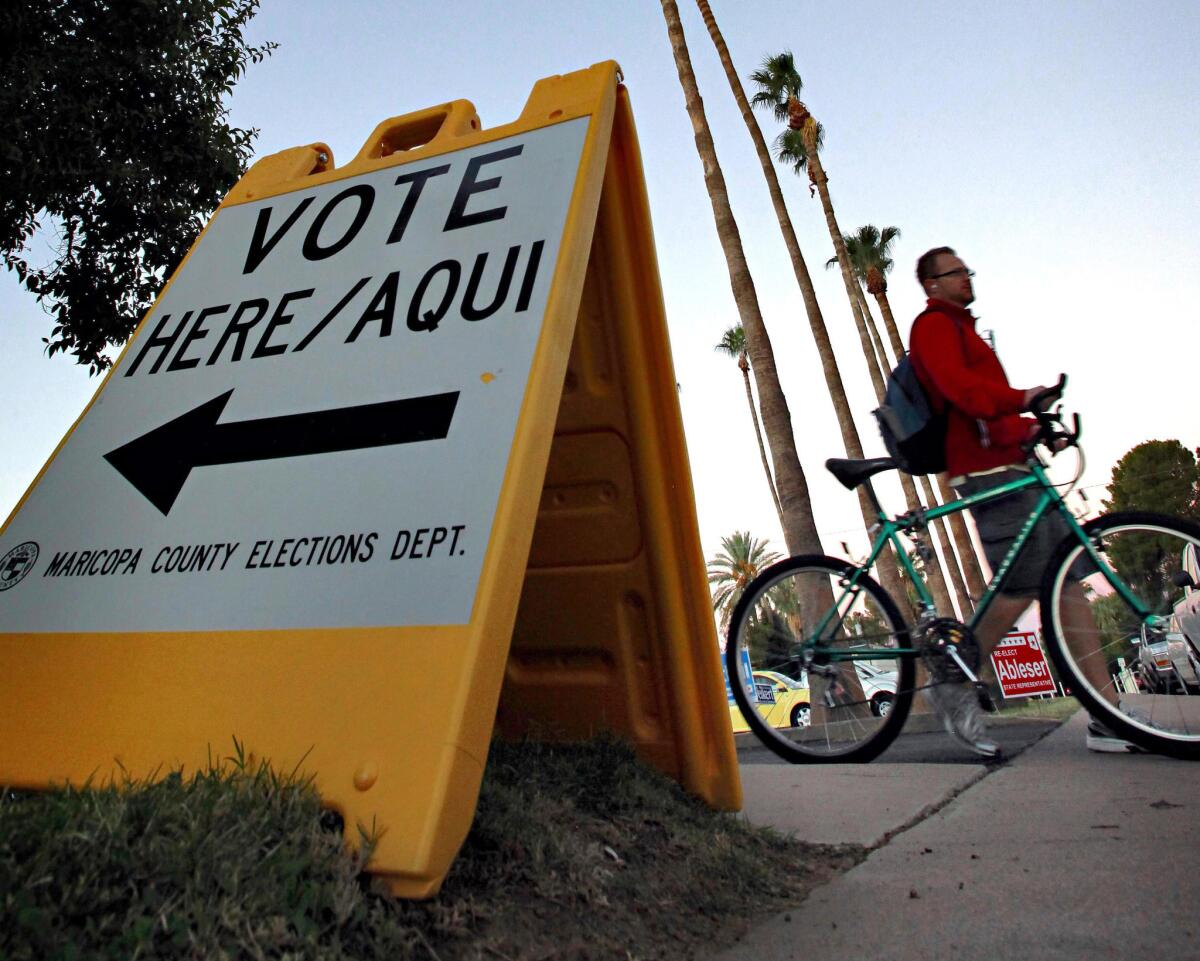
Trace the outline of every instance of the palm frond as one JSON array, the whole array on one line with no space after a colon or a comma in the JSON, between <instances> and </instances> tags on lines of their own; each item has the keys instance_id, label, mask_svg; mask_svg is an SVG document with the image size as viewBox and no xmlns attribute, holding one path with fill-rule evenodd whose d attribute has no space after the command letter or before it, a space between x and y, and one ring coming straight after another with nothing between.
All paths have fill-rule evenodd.
<instances>
[{"instance_id":1,"label":"palm frond","mask_svg":"<svg viewBox=\"0 0 1200 961\"><path fill-rule=\"evenodd\" d=\"M846 241L849 250L851 236L860 249L862 276L869 268L874 267L884 274L890 271L895 263L889 255L891 247L900 235L900 229L894 226L888 226L881 230L872 224L865 224L854 235L847 236Z\"/></svg>"},{"instance_id":2,"label":"palm frond","mask_svg":"<svg viewBox=\"0 0 1200 961\"><path fill-rule=\"evenodd\" d=\"M789 128L780 133L774 140L773 145L775 155L779 162L792 167L795 173L799 174L806 169L808 157L806 148L800 132Z\"/></svg>"},{"instance_id":3,"label":"palm frond","mask_svg":"<svg viewBox=\"0 0 1200 961\"><path fill-rule=\"evenodd\" d=\"M753 536L747 531L737 531L722 539L722 550L707 562L707 579L712 591L714 610L721 612L721 623L727 625L728 619L746 587L760 571L780 559L780 555L767 549L767 542Z\"/></svg>"},{"instance_id":4,"label":"palm frond","mask_svg":"<svg viewBox=\"0 0 1200 961\"><path fill-rule=\"evenodd\" d=\"M772 94L765 90L760 90L751 97L750 102L752 107L757 109L760 108L769 107L773 112L777 104L776 99ZM758 83L765 82L765 77L760 80L760 74L757 72L750 75L751 82Z\"/></svg>"},{"instance_id":5,"label":"palm frond","mask_svg":"<svg viewBox=\"0 0 1200 961\"><path fill-rule=\"evenodd\" d=\"M878 250L881 262L880 267L886 271L892 266L892 261L889 256L893 244L901 235L900 228L893 226L887 226L881 231L878 246ZM887 268L881 267L884 260L887 264Z\"/></svg>"},{"instance_id":6,"label":"palm frond","mask_svg":"<svg viewBox=\"0 0 1200 961\"><path fill-rule=\"evenodd\" d=\"M856 234L851 235L866 248L874 248L879 245L880 235L879 230L872 224L867 224L859 228Z\"/></svg>"},{"instance_id":7,"label":"palm frond","mask_svg":"<svg viewBox=\"0 0 1200 961\"><path fill-rule=\"evenodd\" d=\"M721 340L714 346L714 350L727 356L734 357L739 357L746 352L746 340L744 328L739 324L726 330L723 335Z\"/></svg>"},{"instance_id":8,"label":"palm frond","mask_svg":"<svg viewBox=\"0 0 1200 961\"><path fill-rule=\"evenodd\" d=\"M749 81L758 90L751 99L752 106L756 108L770 108L777 121L786 122L788 113L787 106L790 99L794 98L799 99L803 84L795 65L794 56L789 50L764 59L759 69L750 74Z\"/></svg>"},{"instance_id":9,"label":"palm frond","mask_svg":"<svg viewBox=\"0 0 1200 961\"><path fill-rule=\"evenodd\" d=\"M806 169L808 160L807 150L801 131L788 128L776 137L773 144L776 156L779 161L792 167L797 176ZM824 126L817 121L817 129L816 144L819 152L824 146Z\"/></svg>"}]
</instances>

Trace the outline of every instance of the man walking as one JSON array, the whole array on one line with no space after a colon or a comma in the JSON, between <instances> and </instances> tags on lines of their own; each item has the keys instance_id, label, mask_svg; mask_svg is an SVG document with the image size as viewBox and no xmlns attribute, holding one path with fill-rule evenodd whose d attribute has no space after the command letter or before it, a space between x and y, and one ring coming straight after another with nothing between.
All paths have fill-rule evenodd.
<instances>
[{"instance_id":1,"label":"man walking","mask_svg":"<svg viewBox=\"0 0 1200 961\"><path fill-rule=\"evenodd\" d=\"M975 318L968 308L974 300L973 273L950 247L938 247L918 258L916 276L928 296L926 309L916 318L910 333L910 357L916 376L932 399L947 410L946 461L950 485L961 498L1021 477L1027 470L1023 445L1035 436L1037 421L1020 415L1036 402L1048 405L1058 399L1050 388L1015 389L1010 385L997 355L975 330ZM1036 597L1050 555L1069 530L1056 512L1043 515L975 633L984 660ZM991 569L996 571L1041 493L1036 488L1027 488L1012 495L970 508ZM951 733L981 756L998 757L1000 748L987 734L978 699L972 686L943 684L929 690ZM1071 648L1094 653L1099 638L1080 582L1067 585L1073 601L1064 631ZM1137 749L1093 719L1088 726L1087 747L1100 751L1131 751ZM1105 691L1116 702L1101 657L1085 657L1080 660L1097 690Z\"/></svg>"}]
</instances>

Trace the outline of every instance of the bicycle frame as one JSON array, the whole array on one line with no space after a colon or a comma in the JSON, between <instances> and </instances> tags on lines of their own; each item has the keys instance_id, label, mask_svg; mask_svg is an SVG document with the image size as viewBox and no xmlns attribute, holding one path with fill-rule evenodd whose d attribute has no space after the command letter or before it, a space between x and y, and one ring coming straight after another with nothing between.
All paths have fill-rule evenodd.
<instances>
[{"instance_id":1,"label":"bicycle frame","mask_svg":"<svg viewBox=\"0 0 1200 961\"><path fill-rule=\"evenodd\" d=\"M1041 497L1031 512L989 583L967 626L975 630L1003 585L1015 561L1021 553L1038 521L1051 509L1057 510L1101 574L1145 624L1154 618L1094 548L1083 529L1050 481L1040 460L1033 456L1027 463L1029 475L968 496L951 503L891 518L884 513L868 480L868 492L878 512L879 530L869 555L842 586L842 592L818 625L813 637L814 641L822 637L846 599L858 595L857 583L876 562L886 545L891 545L917 593L922 618L936 616L936 608L931 594L909 558L899 538L899 534L924 530L930 521L1033 487L1041 487ZM831 660L840 662L894 657L898 654L917 654L916 647L896 648L862 648L851 651L829 652Z\"/></svg>"}]
</instances>

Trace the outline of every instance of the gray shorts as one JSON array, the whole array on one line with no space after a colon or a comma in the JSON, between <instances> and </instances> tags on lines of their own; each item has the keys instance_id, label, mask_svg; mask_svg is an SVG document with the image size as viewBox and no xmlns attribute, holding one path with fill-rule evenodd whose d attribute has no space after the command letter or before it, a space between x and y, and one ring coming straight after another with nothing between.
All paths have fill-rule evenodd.
<instances>
[{"instance_id":1,"label":"gray shorts","mask_svg":"<svg viewBox=\"0 0 1200 961\"><path fill-rule=\"evenodd\" d=\"M1043 493L1039 487L1029 487L999 499L970 507L988 563L994 574ZM1043 575L1056 548L1071 531L1057 510L1051 508L1040 519L1008 573L1002 588L1002 594L1033 598L1038 595ZM979 476L968 476L952 487L961 498L1029 476L1027 471L1011 469ZM1095 570L1085 557L1085 563L1077 562L1072 569L1071 578L1078 581Z\"/></svg>"}]
</instances>

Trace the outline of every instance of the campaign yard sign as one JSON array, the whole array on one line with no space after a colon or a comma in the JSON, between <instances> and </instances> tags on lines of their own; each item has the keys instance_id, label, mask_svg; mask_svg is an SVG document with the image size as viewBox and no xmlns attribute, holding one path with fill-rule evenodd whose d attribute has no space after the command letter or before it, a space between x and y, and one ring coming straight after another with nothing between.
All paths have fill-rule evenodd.
<instances>
[{"instance_id":1,"label":"campaign yard sign","mask_svg":"<svg viewBox=\"0 0 1200 961\"><path fill-rule=\"evenodd\" d=\"M1055 695L1057 691L1043 648L1035 632L1014 632L1004 638L992 654L992 664L1000 685L1003 697L1007 699L1046 694Z\"/></svg>"}]
</instances>

